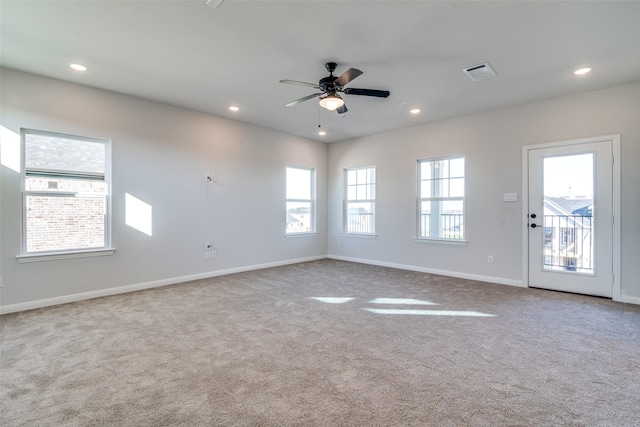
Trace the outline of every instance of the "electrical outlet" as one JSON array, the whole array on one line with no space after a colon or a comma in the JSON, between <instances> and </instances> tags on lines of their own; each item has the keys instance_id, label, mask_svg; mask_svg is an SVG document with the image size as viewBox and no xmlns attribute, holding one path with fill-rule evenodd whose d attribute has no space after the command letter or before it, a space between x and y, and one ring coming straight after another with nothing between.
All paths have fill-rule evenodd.
<instances>
[{"instance_id":1,"label":"electrical outlet","mask_svg":"<svg viewBox=\"0 0 640 427\"><path fill-rule=\"evenodd\" d=\"M210 250L211 256L210 260L211 259L216 259L217 257L217 252L216 250L212 250L211 252Z\"/></svg>"},{"instance_id":2,"label":"electrical outlet","mask_svg":"<svg viewBox=\"0 0 640 427\"><path fill-rule=\"evenodd\" d=\"M487 258L487 262L488 264L492 264L494 263L494 259L493 255L488 255Z\"/></svg>"}]
</instances>

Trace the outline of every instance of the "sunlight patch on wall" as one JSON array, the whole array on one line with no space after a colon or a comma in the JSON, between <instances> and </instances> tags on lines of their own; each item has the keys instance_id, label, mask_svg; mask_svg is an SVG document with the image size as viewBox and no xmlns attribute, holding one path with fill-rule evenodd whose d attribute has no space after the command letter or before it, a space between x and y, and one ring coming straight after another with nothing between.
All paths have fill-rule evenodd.
<instances>
[{"instance_id":1,"label":"sunlight patch on wall","mask_svg":"<svg viewBox=\"0 0 640 427\"><path fill-rule=\"evenodd\" d=\"M408 305L440 305L433 302L423 300L407 298L377 298L370 301L368 303L377 304L387 304Z\"/></svg>"},{"instance_id":2,"label":"sunlight patch on wall","mask_svg":"<svg viewBox=\"0 0 640 427\"><path fill-rule=\"evenodd\" d=\"M2 165L19 173L21 172L20 157L20 135L0 125L0 157Z\"/></svg>"},{"instance_id":3,"label":"sunlight patch on wall","mask_svg":"<svg viewBox=\"0 0 640 427\"><path fill-rule=\"evenodd\" d=\"M125 193L125 224L149 236L152 236L152 206L133 196L128 193Z\"/></svg>"},{"instance_id":4,"label":"sunlight patch on wall","mask_svg":"<svg viewBox=\"0 0 640 427\"><path fill-rule=\"evenodd\" d=\"M340 304L348 302L356 298L344 297L310 297L313 299L324 303L335 304Z\"/></svg>"},{"instance_id":5,"label":"sunlight patch on wall","mask_svg":"<svg viewBox=\"0 0 640 427\"><path fill-rule=\"evenodd\" d=\"M495 317L495 315L471 311L460 311L438 310L423 310L401 309L385 309L363 308L363 310L378 314L408 315L420 315L443 316L473 317Z\"/></svg>"}]
</instances>

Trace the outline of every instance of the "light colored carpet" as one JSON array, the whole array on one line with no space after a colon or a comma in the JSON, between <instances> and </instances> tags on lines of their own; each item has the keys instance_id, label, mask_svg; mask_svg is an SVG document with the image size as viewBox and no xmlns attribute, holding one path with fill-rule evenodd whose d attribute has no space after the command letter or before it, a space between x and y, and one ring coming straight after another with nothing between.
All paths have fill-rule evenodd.
<instances>
[{"instance_id":1,"label":"light colored carpet","mask_svg":"<svg viewBox=\"0 0 640 427\"><path fill-rule=\"evenodd\" d=\"M597 298L506 286L331 260L324 260L221 277L16 314L2 315L1 384L2 426L611 426L640 426L640 307Z\"/></svg>"}]
</instances>

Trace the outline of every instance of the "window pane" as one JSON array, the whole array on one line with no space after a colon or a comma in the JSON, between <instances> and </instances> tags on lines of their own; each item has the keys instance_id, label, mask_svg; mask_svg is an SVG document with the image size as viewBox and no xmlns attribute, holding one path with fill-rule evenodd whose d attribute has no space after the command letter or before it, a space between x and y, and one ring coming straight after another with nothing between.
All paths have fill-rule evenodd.
<instances>
[{"instance_id":1,"label":"window pane","mask_svg":"<svg viewBox=\"0 0 640 427\"><path fill-rule=\"evenodd\" d=\"M464 197L464 178L455 178L450 180L450 197Z\"/></svg>"},{"instance_id":2,"label":"window pane","mask_svg":"<svg viewBox=\"0 0 640 427\"><path fill-rule=\"evenodd\" d=\"M440 177L447 178L449 177L449 160L443 160L439 162L440 164Z\"/></svg>"},{"instance_id":3,"label":"window pane","mask_svg":"<svg viewBox=\"0 0 640 427\"><path fill-rule=\"evenodd\" d=\"M449 239L462 239L464 236L464 228L463 201L448 201L444 202L432 201L423 201L420 205L419 225L420 237L433 237Z\"/></svg>"},{"instance_id":4,"label":"window pane","mask_svg":"<svg viewBox=\"0 0 640 427\"><path fill-rule=\"evenodd\" d=\"M311 206L311 202L286 202L286 233L307 232L312 232L313 230Z\"/></svg>"},{"instance_id":5,"label":"window pane","mask_svg":"<svg viewBox=\"0 0 640 427\"><path fill-rule=\"evenodd\" d=\"M368 179L368 183L374 184L376 183L375 168L369 168L367 169Z\"/></svg>"},{"instance_id":6,"label":"window pane","mask_svg":"<svg viewBox=\"0 0 640 427\"><path fill-rule=\"evenodd\" d=\"M374 233L374 227L375 191L375 167L349 170L345 170L347 178L346 189L346 199L344 217L344 231L348 233ZM369 202L361 202L367 200Z\"/></svg>"},{"instance_id":7,"label":"window pane","mask_svg":"<svg viewBox=\"0 0 640 427\"><path fill-rule=\"evenodd\" d=\"M427 198L432 197L432 193L431 190L433 181L432 180L428 180L426 181L422 181L420 184L420 198Z\"/></svg>"},{"instance_id":8,"label":"window pane","mask_svg":"<svg viewBox=\"0 0 640 427\"><path fill-rule=\"evenodd\" d=\"M312 169L288 168L286 170L286 199L302 199L311 200L311 185Z\"/></svg>"},{"instance_id":9,"label":"window pane","mask_svg":"<svg viewBox=\"0 0 640 427\"><path fill-rule=\"evenodd\" d=\"M105 247L105 226L106 196L55 196L27 195L26 200L26 222L27 252L98 248Z\"/></svg>"},{"instance_id":10,"label":"window pane","mask_svg":"<svg viewBox=\"0 0 640 427\"><path fill-rule=\"evenodd\" d=\"M357 233L373 233L374 231L373 223L374 209L374 203L370 202L348 202L347 205L346 232Z\"/></svg>"},{"instance_id":11,"label":"window pane","mask_svg":"<svg viewBox=\"0 0 640 427\"><path fill-rule=\"evenodd\" d=\"M419 194L418 231L419 237L427 238L427 237L447 239L464 239L464 200L451 200L451 198L464 198L465 194L464 167L464 157L448 159L420 160ZM439 200L427 200L429 199L441 199Z\"/></svg>"},{"instance_id":12,"label":"window pane","mask_svg":"<svg viewBox=\"0 0 640 427\"><path fill-rule=\"evenodd\" d=\"M357 175L357 171L355 170L351 170L347 171L347 184L350 185L355 185L357 181L356 179Z\"/></svg>"},{"instance_id":13,"label":"window pane","mask_svg":"<svg viewBox=\"0 0 640 427\"><path fill-rule=\"evenodd\" d=\"M73 139L52 135L25 134L25 170L49 170L69 172L79 172L99 174L104 175L106 166L106 147L104 143Z\"/></svg>"},{"instance_id":14,"label":"window pane","mask_svg":"<svg viewBox=\"0 0 640 427\"><path fill-rule=\"evenodd\" d=\"M428 179L432 178L432 162L430 161L424 161L420 162L420 175L422 180Z\"/></svg>"},{"instance_id":15,"label":"window pane","mask_svg":"<svg viewBox=\"0 0 640 427\"><path fill-rule=\"evenodd\" d=\"M451 159L450 162L450 175L452 178L457 177L464 177L464 158L459 158L455 159Z\"/></svg>"},{"instance_id":16,"label":"window pane","mask_svg":"<svg viewBox=\"0 0 640 427\"><path fill-rule=\"evenodd\" d=\"M448 214L462 214L463 212L463 202L461 201L442 201L444 202L440 202L442 206L442 212Z\"/></svg>"},{"instance_id":17,"label":"window pane","mask_svg":"<svg viewBox=\"0 0 640 427\"><path fill-rule=\"evenodd\" d=\"M419 223L419 237L429 237L431 236L430 232L431 202L426 201L420 202Z\"/></svg>"},{"instance_id":18,"label":"window pane","mask_svg":"<svg viewBox=\"0 0 640 427\"><path fill-rule=\"evenodd\" d=\"M108 244L108 224L109 183L106 182L109 141L55 134L41 134L35 131L24 131L25 172L23 184L25 189L23 246L25 253L81 250L103 248Z\"/></svg>"},{"instance_id":19,"label":"window pane","mask_svg":"<svg viewBox=\"0 0 640 427\"><path fill-rule=\"evenodd\" d=\"M355 200L356 198L356 186L350 186L348 187L347 188L347 199L350 200Z\"/></svg>"},{"instance_id":20,"label":"window pane","mask_svg":"<svg viewBox=\"0 0 640 427\"><path fill-rule=\"evenodd\" d=\"M545 259L544 269L594 274L595 256L596 217L598 213L593 210L594 188L594 171L595 152L563 156L545 157L543 165L543 193L545 205L544 219L545 233L544 249ZM547 210L548 204L557 208Z\"/></svg>"},{"instance_id":21,"label":"window pane","mask_svg":"<svg viewBox=\"0 0 640 427\"><path fill-rule=\"evenodd\" d=\"M371 184L367 186L367 193L366 195L367 199L371 200L375 199L375 184Z\"/></svg>"},{"instance_id":22,"label":"window pane","mask_svg":"<svg viewBox=\"0 0 640 427\"><path fill-rule=\"evenodd\" d=\"M442 175L443 168L444 170L443 161L439 160L435 161L433 161L434 174L434 178L440 178L444 175Z\"/></svg>"},{"instance_id":23,"label":"window pane","mask_svg":"<svg viewBox=\"0 0 640 427\"><path fill-rule=\"evenodd\" d=\"M435 182L437 182L437 193L434 197L450 197L449 190L449 180L447 179L441 179Z\"/></svg>"},{"instance_id":24,"label":"window pane","mask_svg":"<svg viewBox=\"0 0 640 427\"><path fill-rule=\"evenodd\" d=\"M447 201L445 202L438 202L439 218L439 236L437 237L452 239L463 239L463 201Z\"/></svg>"},{"instance_id":25,"label":"window pane","mask_svg":"<svg viewBox=\"0 0 640 427\"><path fill-rule=\"evenodd\" d=\"M367 186L365 185L359 185L355 188L357 188L357 194L356 199L359 200L363 200L367 199Z\"/></svg>"}]
</instances>

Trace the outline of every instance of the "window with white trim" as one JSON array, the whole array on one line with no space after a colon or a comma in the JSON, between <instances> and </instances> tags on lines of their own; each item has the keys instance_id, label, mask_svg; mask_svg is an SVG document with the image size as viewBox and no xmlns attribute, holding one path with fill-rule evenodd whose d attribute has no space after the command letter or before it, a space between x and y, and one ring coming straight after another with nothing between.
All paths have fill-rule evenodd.
<instances>
[{"instance_id":1,"label":"window with white trim","mask_svg":"<svg viewBox=\"0 0 640 427\"><path fill-rule=\"evenodd\" d=\"M345 192L344 215L344 232L358 234L375 234L375 200L376 172L375 167L365 167L361 168L345 169Z\"/></svg>"},{"instance_id":2,"label":"window with white trim","mask_svg":"<svg viewBox=\"0 0 640 427\"><path fill-rule=\"evenodd\" d=\"M465 157L453 157L451 158L418 160L418 225L418 238L429 239L464 240L464 206L465 184Z\"/></svg>"},{"instance_id":3,"label":"window with white trim","mask_svg":"<svg viewBox=\"0 0 640 427\"><path fill-rule=\"evenodd\" d=\"M23 213L22 254L37 254L75 252L89 250L104 249L110 247L110 232L109 205L110 201L109 168L110 141L97 139L29 130L22 130L22 137L24 150L23 187Z\"/></svg>"},{"instance_id":4,"label":"window with white trim","mask_svg":"<svg viewBox=\"0 0 640 427\"><path fill-rule=\"evenodd\" d=\"M297 167L290 166L286 168L286 234L305 233L315 233L315 170L311 168Z\"/></svg>"}]
</instances>

